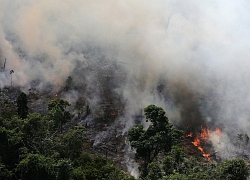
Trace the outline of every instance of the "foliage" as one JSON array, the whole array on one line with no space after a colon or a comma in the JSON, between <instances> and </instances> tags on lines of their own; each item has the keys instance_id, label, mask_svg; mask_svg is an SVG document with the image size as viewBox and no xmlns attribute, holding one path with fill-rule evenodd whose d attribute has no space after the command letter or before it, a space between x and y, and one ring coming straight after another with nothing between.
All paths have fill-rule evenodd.
<instances>
[{"instance_id":1,"label":"foliage","mask_svg":"<svg viewBox=\"0 0 250 180\"><path fill-rule=\"evenodd\" d=\"M48 108L50 117L51 117L54 122L55 127L60 127L61 133L62 131L62 125L66 123L70 118L70 114L66 109L67 106L70 106L69 102L60 98L56 98L52 100L48 103Z\"/></svg>"},{"instance_id":2,"label":"foliage","mask_svg":"<svg viewBox=\"0 0 250 180\"><path fill-rule=\"evenodd\" d=\"M66 180L70 179L72 174L72 170L73 168L70 160L62 159L61 158L58 162L56 168L57 166L58 171L57 180Z\"/></svg>"},{"instance_id":3,"label":"foliage","mask_svg":"<svg viewBox=\"0 0 250 180\"><path fill-rule=\"evenodd\" d=\"M26 118L16 115L17 110L15 103L6 96L0 93L0 106L1 104L0 118L0 179L12 180L19 179L27 180L32 179L39 179L64 180L68 179L85 180L89 179L94 180L104 179L115 180L133 180L134 178L118 168L111 162L104 158L87 153L83 146L86 130L84 126L66 127L64 126L70 118L70 114L66 109L69 104L67 101L60 99L55 99L49 102L48 107L49 111L47 115L43 116L38 113L27 114ZM244 160L240 159L227 160L217 164L201 162L185 154L183 149L177 145L181 138L182 132L174 128L167 118L162 108L150 104L145 110L146 120L150 122L149 128L145 130L142 125L137 125L129 131L128 136L132 147L136 148L136 158L141 165L142 171L145 171L144 176L145 180L153 179L182 180L218 179L219 180L229 179L242 180L247 179L249 174L249 170ZM64 129L63 133L57 132L60 127Z\"/></svg>"},{"instance_id":4,"label":"foliage","mask_svg":"<svg viewBox=\"0 0 250 180\"><path fill-rule=\"evenodd\" d=\"M0 179L11 180L12 174L12 172L7 169L4 163L1 162L1 158L0 161Z\"/></svg>"},{"instance_id":5,"label":"foliage","mask_svg":"<svg viewBox=\"0 0 250 180\"><path fill-rule=\"evenodd\" d=\"M56 144L56 138L52 133L52 129L53 125L52 122L44 117L37 113L33 113L28 115L26 119L23 120L22 130L23 134L23 139L26 147L32 152L39 153L45 155L49 155L53 154L53 148Z\"/></svg>"},{"instance_id":6,"label":"foliage","mask_svg":"<svg viewBox=\"0 0 250 180\"><path fill-rule=\"evenodd\" d=\"M38 180L51 179L55 179L55 172L53 166L54 163L53 159L45 157L45 156L38 154L28 154L26 158L25 158L19 163L17 167L17 171L20 175L21 179L26 180L31 180L35 179Z\"/></svg>"},{"instance_id":7,"label":"foliage","mask_svg":"<svg viewBox=\"0 0 250 180\"><path fill-rule=\"evenodd\" d=\"M10 118L14 115L17 115L16 110L16 105L15 101L11 100L6 94L8 92L1 91L0 94L0 114L2 118Z\"/></svg>"},{"instance_id":8,"label":"foliage","mask_svg":"<svg viewBox=\"0 0 250 180\"><path fill-rule=\"evenodd\" d=\"M187 176L184 174L174 173L176 174L170 174L172 175L168 176L167 180L189 180Z\"/></svg>"},{"instance_id":9,"label":"foliage","mask_svg":"<svg viewBox=\"0 0 250 180\"><path fill-rule=\"evenodd\" d=\"M61 99L55 99L49 102L48 107L49 111L47 115L43 116L38 113L27 114L27 117L23 119L19 116L12 114L12 116L1 116L5 113L1 113L0 120L0 179L22 179L26 180L33 179L43 179L60 180L77 179L81 180L92 179L107 179L132 180L131 176L118 169L114 164L109 162L105 159L87 154L83 154L83 145L85 137L85 127L81 126L67 127L63 133L59 133L53 126L59 125L62 127L65 123L65 121L70 119L70 115L66 108L69 104L68 102ZM63 122L58 125L58 121Z\"/></svg>"},{"instance_id":10,"label":"foliage","mask_svg":"<svg viewBox=\"0 0 250 180\"><path fill-rule=\"evenodd\" d=\"M23 146L23 142L21 136L21 132L16 129L9 130L4 127L0 127L0 157L2 157L2 161L7 167L12 168L13 168L18 161L19 159L19 149Z\"/></svg>"},{"instance_id":11,"label":"foliage","mask_svg":"<svg viewBox=\"0 0 250 180\"><path fill-rule=\"evenodd\" d=\"M174 160L178 165L184 161L184 158L186 155L183 149L184 148L182 148L178 146L173 146L172 150L171 151L172 156L173 154Z\"/></svg>"},{"instance_id":12,"label":"foliage","mask_svg":"<svg viewBox=\"0 0 250 180\"><path fill-rule=\"evenodd\" d=\"M161 169L159 165L153 162L152 161L149 165L148 163L148 174L145 179L151 179L149 180L154 179L158 179L162 178L162 173Z\"/></svg>"},{"instance_id":13,"label":"foliage","mask_svg":"<svg viewBox=\"0 0 250 180\"><path fill-rule=\"evenodd\" d=\"M173 173L175 169L174 164L175 164L174 159L172 156L168 155L169 156L165 156L163 160L163 169L166 175L169 175Z\"/></svg>"},{"instance_id":14,"label":"foliage","mask_svg":"<svg viewBox=\"0 0 250 180\"><path fill-rule=\"evenodd\" d=\"M148 164L154 160L158 154L162 152L167 153L171 150L172 146L176 145L180 142L183 132L177 129L173 128L173 126L165 115L165 111L160 107L154 105L150 105L144 109L146 120L151 122L147 130L144 130L142 125L138 125L129 130L128 137L132 147L136 149L136 159L142 160L142 164L141 169L143 177L147 176L148 172L147 168Z\"/></svg>"},{"instance_id":15,"label":"foliage","mask_svg":"<svg viewBox=\"0 0 250 180\"><path fill-rule=\"evenodd\" d=\"M18 114L20 117L20 118L24 119L26 118L28 114L27 97L25 93L22 92L18 95L17 100L17 106Z\"/></svg>"},{"instance_id":16,"label":"foliage","mask_svg":"<svg viewBox=\"0 0 250 180\"><path fill-rule=\"evenodd\" d=\"M64 157L67 157L72 159L76 158L82 153L83 149L83 144L84 140L83 138L85 134L85 128L82 126L77 126L67 132L67 133L63 135L63 140L62 138L63 145L63 149L62 147L63 152L62 152Z\"/></svg>"},{"instance_id":17,"label":"foliage","mask_svg":"<svg viewBox=\"0 0 250 180\"><path fill-rule=\"evenodd\" d=\"M118 169L114 164L110 162L105 160L104 158L97 156L92 156L88 153L84 153L80 155L81 156L74 161L76 162L75 166L78 167L73 170L73 176L77 179L85 179L83 178L97 180L101 179L118 180L134 180L134 178L133 178L124 172Z\"/></svg>"},{"instance_id":18,"label":"foliage","mask_svg":"<svg viewBox=\"0 0 250 180\"><path fill-rule=\"evenodd\" d=\"M73 169L72 176L73 179L76 180L86 180L86 177L83 169L81 168L83 167L80 167Z\"/></svg>"},{"instance_id":19,"label":"foliage","mask_svg":"<svg viewBox=\"0 0 250 180\"><path fill-rule=\"evenodd\" d=\"M249 175L249 168L246 163L243 159L233 159L231 160L226 160L221 164L219 168L220 168L220 175L221 179L236 180L246 180Z\"/></svg>"}]
</instances>

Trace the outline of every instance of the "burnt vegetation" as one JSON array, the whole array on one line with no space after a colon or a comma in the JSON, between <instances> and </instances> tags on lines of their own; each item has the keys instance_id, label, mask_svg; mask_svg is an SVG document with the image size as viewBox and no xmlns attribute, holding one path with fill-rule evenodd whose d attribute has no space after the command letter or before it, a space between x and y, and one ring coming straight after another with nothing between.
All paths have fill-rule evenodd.
<instances>
[{"instance_id":1,"label":"burnt vegetation","mask_svg":"<svg viewBox=\"0 0 250 180\"><path fill-rule=\"evenodd\" d=\"M243 180L248 178L249 170L246 162L242 159L237 159L222 161L214 159L209 163L196 148L191 145L190 139L184 137L184 132L175 127L169 121L163 109L154 105L150 105L144 109L145 117L150 124L147 130L140 124L130 129L128 133L128 141L125 143L127 134L123 135L119 131L122 125L117 123L110 126L107 124L114 123L116 118L124 115L112 107L114 102L107 98L109 104L105 104L105 107L97 106L103 110L102 114L93 115L92 107L86 105L85 99L80 99L74 104L75 108L70 108L71 104L67 101L53 94L49 96L37 95L38 97L34 98L34 94L26 96L26 94L17 90L13 91L1 90L1 102L0 133L1 140L0 155L1 159L0 164L1 169L0 174L1 179L115 179L135 179L126 170L126 164L124 157L129 142L132 147L135 151L134 157L139 166L140 178L145 179L235 179ZM36 112L36 108L41 109L33 103L41 104L41 100L48 100L46 110L40 111L43 113ZM238 134L239 141L243 143L248 141L246 135ZM102 132L98 138L93 134ZM71 91L68 87L64 92ZM92 120L88 120L91 116Z\"/></svg>"},{"instance_id":2,"label":"burnt vegetation","mask_svg":"<svg viewBox=\"0 0 250 180\"><path fill-rule=\"evenodd\" d=\"M127 61L113 61L112 57L108 57L99 47L91 47L91 52L87 46L84 52L86 62L75 61L77 65L69 76L67 76L63 84L59 86L50 82L45 82L40 79L33 79L25 93L20 90L25 88L13 86L12 76L10 86L2 87L0 95L0 135L1 139L0 156L0 179L86 179L90 180L109 179L124 180L137 178L146 179L188 179L192 180L199 179L237 179L242 180L247 179L249 174L248 163L248 154L243 151L248 148L249 137L245 134L238 134L235 143L239 148L232 154L236 154L233 158L241 157L241 159L223 160L217 155L207 137L210 131L208 124L213 129L216 125L206 120L207 115L215 116L217 108L216 102L200 94L194 94L182 85L174 85L163 78L156 83L156 87L152 89L151 93L160 98L168 104L170 109L178 108L180 112L180 120L174 119L170 122L163 108L153 105L142 108L139 101L131 115L127 115L128 104L122 93L126 85L127 79L125 71ZM133 123L128 126L127 122L132 119ZM144 124L148 122L148 128L145 128ZM8 70L2 69L2 73ZM41 84L44 88L41 91Z\"/></svg>"}]
</instances>

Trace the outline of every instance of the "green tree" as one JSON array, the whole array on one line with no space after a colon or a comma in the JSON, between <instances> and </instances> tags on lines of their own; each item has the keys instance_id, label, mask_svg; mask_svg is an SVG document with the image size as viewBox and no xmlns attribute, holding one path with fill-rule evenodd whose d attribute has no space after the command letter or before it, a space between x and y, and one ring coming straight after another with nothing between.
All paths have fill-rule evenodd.
<instances>
[{"instance_id":1,"label":"green tree","mask_svg":"<svg viewBox=\"0 0 250 180\"><path fill-rule=\"evenodd\" d=\"M238 159L227 160L223 161L219 167L220 174L220 178L222 179L233 180L246 180L248 178L249 174L249 167L248 167L246 162L242 159L238 158Z\"/></svg>"},{"instance_id":2,"label":"green tree","mask_svg":"<svg viewBox=\"0 0 250 180\"><path fill-rule=\"evenodd\" d=\"M60 98L56 98L52 100L48 103L48 110L50 111L49 114L53 120L55 125L55 127L60 127L61 133L62 131L62 125L66 123L70 118L70 114L66 109L67 106L70 106L69 102Z\"/></svg>"},{"instance_id":3,"label":"green tree","mask_svg":"<svg viewBox=\"0 0 250 180\"><path fill-rule=\"evenodd\" d=\"M27 98L26 94L22 92L18 95L17 100L18 115L21 116L19 117L23 119L27 118L28 113Z\"/></svg>"},{"instance_id":4,"label":"green tree","mask_svg":"<svg viewBox=\"0 0 250 180\"><path fill-rule=\"evenodd\" d=\"M148 174L145 179L153 180L162 178L162 176L161 169L159 165L153 162L152 161L149 165L148 163Z\"/></svg>"},{"instance_id":5,"label":"green tree","mask_svg":"<svg viewBox=\"0 0 250 180\"><path fill-rule=\"evenodd\" d=\"M182 148L178 146L173 146L172 151L171 149L171 153L173 156L175 161L178 165L184 161L184 158L186 155L183 149L184 148Z\"/></svg>"},{"instance_id":6,"label":"green tree","mask_svg":"<svg viewBox=\"0 0 250 180\"><path fill-rule=\"evenodd\" d=\"M72 168L72 164L70 160L62 159L60 159L57 164L58 173L57 178L57 180L67 180L71 179L73 167Z\"/></svg>"},{"instance_id":7,"label":"green tree","mask_svg":"<svg viewBox=\"0 0 250 180\"><path fill-rule=\"evenodd\" d=\"M34 179L38 180L51 179L55 179L56 175L55 170L53 165L54 163L53 159L49 158L39 154L28 154L27 157L22 160L21 161L18 165L17 168L17 172L22 180L34 180Z\"/></svg>"},{"instance_id":8,"label":"green tree","mask_svg":"<svg viewBox=\"0 0 250 180\"><path fill-rule=\"evenodd\" d=\"M53 122L43 117L38 113L33 113L28 115L26 119L23 120L22 133L23 131L23 138L25 142L26 147L28 147L30 151L45 155L49 155L53 154L53 147L55 147L56 143L56 141L55 141L57 137L52 133L53 123Z\"/></svg>"},{"instance_id":9,"label":"green tree","mask_svg":"<svg viewBox=\"0 0 250 180\"><path fill-rule=\"evenodd\" d=\"M17 115L16 104L13 100L12 100L5 94L8 92L1 91L0 94L0 114L2 118L10 118L14 115Z\"/></svg>"},{"instance_id":10,"label":"green tree","mask_svg":"<svg viewBox=\"0 0 250 180\"><path fill-rule=\"evenodd\" d=\"M74 159L78 157L79 157L83 150L83 145L85 133L85 127L81 126L77 126L73 128L75 129L68 130L70 131L63 135L62 144L63 142L62 152L63 156L69 158Z\"/></svg>"},{"instance_id":11,"label":"green tree","mask_svg":"<svg viewBox=\"0 0 250 180\"><path fill-rule=\"evenodd\" d=\"M153 105L148 105L144 110L147 122L151 122L147 130L144 130L142 125L138 125L129 130L128 134L128 138L133 148L136 148L136 159L141 160L142 164L140 169L142 173L142 177L146 177L148 173L148 169L147 168L149 163L150 163L155 159L158 154L162 152L167 153L171 151L172 146L177 145L180 141L182 137L183 133L182 131L177 129L173 128L173 124L169 122L168 118L165 115L165 111L160 107Z\"/></svg>"},{"instance_id":12,"label":"green tree","mask_svg":"<svg viewBox=\"0 0 250 180\"><path fill-rule=\"evenodd\" d=\"M85 174L83 168L82 167L78 167L74 169L73 168L72 177L73 179L76 180L86 180Z\"/></svg>"},{"instance_id":13,"label":"green tree","mask_svg":"<svg viewBox=\"0 0 250 180\"><path fill-rule=\"evenodd\" d=\"M23 146L23 142L21 136L22 136L20 130L19 132L18 128L14 129L6 129L5 127L1 127L0 125L0 156L2 160L2 161L7 167L7 168L11 169L15 167L16 163L18 163L19 159L20 152L20 148Z\"/></svg>"},{"instance_id":14,"label":"green tree","mask_svg":"<svg viewBox=\"0 0 250 180\"><path fill-rule=\"evenodd\" d=\"M173 157L169 155L167 156L165 156L163 160L163 170L164 170L166 175L172 174L174 172L175 168L175 162Z\"/></svg>"},{"instance_id":15,"label":"green tree","mask_svg":"<svg viewBox=\"0 0 250 180\"><path fill-rule=\"evenodd\" d=\"M7 180L11 180L12 178L12 172L7 169L4 163L1 162L1 158L0 160L0 179Z\"/></svg>"},{"instance_id":16,"label":"green tree","mask_svg":"<svg viewBox=\"0 0 250 180\"><path fill-rule=\"evenodd\" d=\"M189 180L187 176L188 175L176 173L174 174L170 174L172 175L168 176L167 180Z\"/></svg>"}]
</instances>

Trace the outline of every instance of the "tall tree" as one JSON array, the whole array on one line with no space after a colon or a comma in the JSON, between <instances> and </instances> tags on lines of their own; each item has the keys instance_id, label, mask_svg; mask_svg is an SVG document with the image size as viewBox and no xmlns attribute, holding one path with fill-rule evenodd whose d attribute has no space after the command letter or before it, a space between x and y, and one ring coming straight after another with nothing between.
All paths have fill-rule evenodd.
<instances>
[{"instance_id":1,"label":"tall tree","mask_svg":"<svg viewBox=\"0 0 250 180\"><path fill-rule=\"evenodd\" d=\"M19 117L23 119L27 118L28 113L27 98L26 94L22 92L18 95L17 99L18 115L21 116Z\"/></svg>"},{"instance_id":2,"label":"tall tree","mask_svg":"<svg viewBox=\"0 0 250 180\"><path fill-rule=\"evenodd\" d=\"M70 118L70 114L66 109L67 106L70 106L69 102L60 98L56 98L52 100L48 103L48 110L50 111L49 113L51 117L54 121L55 127L60 127L61 133L62 131L62 125L66 123Z\"/></svg>"},{"instance_id":3,"label":"tall tree","mask_svg":"<svg viewBox=\"0 0 250 180\"><path fill-rule=\"evenodd\" d=\"M12 82L13 84L12 79L12 75L14 72L14 70L10 70L11 80L11 89L12 87Z\"/></svg>"},{"instance_id":4,"label":"tall tree","mask_svg":"<svg viewBox=\"0 0 250 180\"><path fill-rule=\"evenodd\" d=\"M129 130L128 137L132 147L136 149L136 158L142 162L141 170L143 177L147 176L148 172L148 164L154 160L158 154L162 152L166 153L170 151L173 146L178 144L181 139L183 132L180 130L173 128L173 124L170 123L168 119L165 115L165 111L160 107L153 105L148 105L144 110L147 122L151 122L147 130L144 130L142 125L138 125Z\"/></svg>"}]
</instances>

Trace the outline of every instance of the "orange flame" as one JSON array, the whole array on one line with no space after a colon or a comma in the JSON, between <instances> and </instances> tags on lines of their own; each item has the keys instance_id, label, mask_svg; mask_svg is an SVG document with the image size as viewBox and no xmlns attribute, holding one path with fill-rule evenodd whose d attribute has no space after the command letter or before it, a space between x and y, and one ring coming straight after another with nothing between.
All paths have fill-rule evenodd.
<instances>
[{"instance_id":1,"label":"orange flame","mask_svg":"<svg viewBox=\"0 0 250 180\"><path fill-rule=\"evenodd\" d=\"M202 128L201 126L202 132L200 134L201 139L205 140L209 138L210 132L211 131L207 128Z\"/></svg>"},{"instance_id":2,"label":"orange flame","mask_svg":"<svg viewBox=\"0 0 250 180\"><path fill-rule=\"evenodd\" d=\"M193 133L191 131L190 133L185 136L187 137L193 137Z\"/></svg>"},{"instance_id":3,"label":"orange flame","mask_svg":"<svg viewBox=\"0 0 250 180\"><path fill-rule=\"evenodd\" d=\"M220 128L216 128L215 131L215 132L221 139L222 134L221 136L221 129Z\"/></svg>"},{"instance_id":4,"label":"orange flame","mask_svg":"<svg viewBox=\"0 0 250 180\"><path fill-rule=\"evenodd\" d=\"M211 160L209 156L211 155L209 153L205 153L204 149L201 145L201 140L207 140L209 138L210 132L209 128L202 128L201 126L201 131L202 129L201 133L197 135L195 139L195 140L191 143L195 146L201 151L203 156L207 159L208 163Z\"/></svg>"},{"instance_id":5,"label":"orange flame","mask_svg":"<svg viewBox=\"0 0 250 180\"><path fill-rule=\"evenodd\" d=\"M204 148L202 147L201 142L205 140L208 140L211 133L210 129L205 127L201 127L201 133L198 134L192 143L195 146L201 151L203 156L207 159L208 163L211 160L210 155L210 154L205 152ZM220 128L216 128L212 133L215 133L216 134L221 138L222 135L221 130ZM189 135L192 135L192 133L190 133L185 136L187 137L193 137Z\"/></svg>"}]
</instances>

